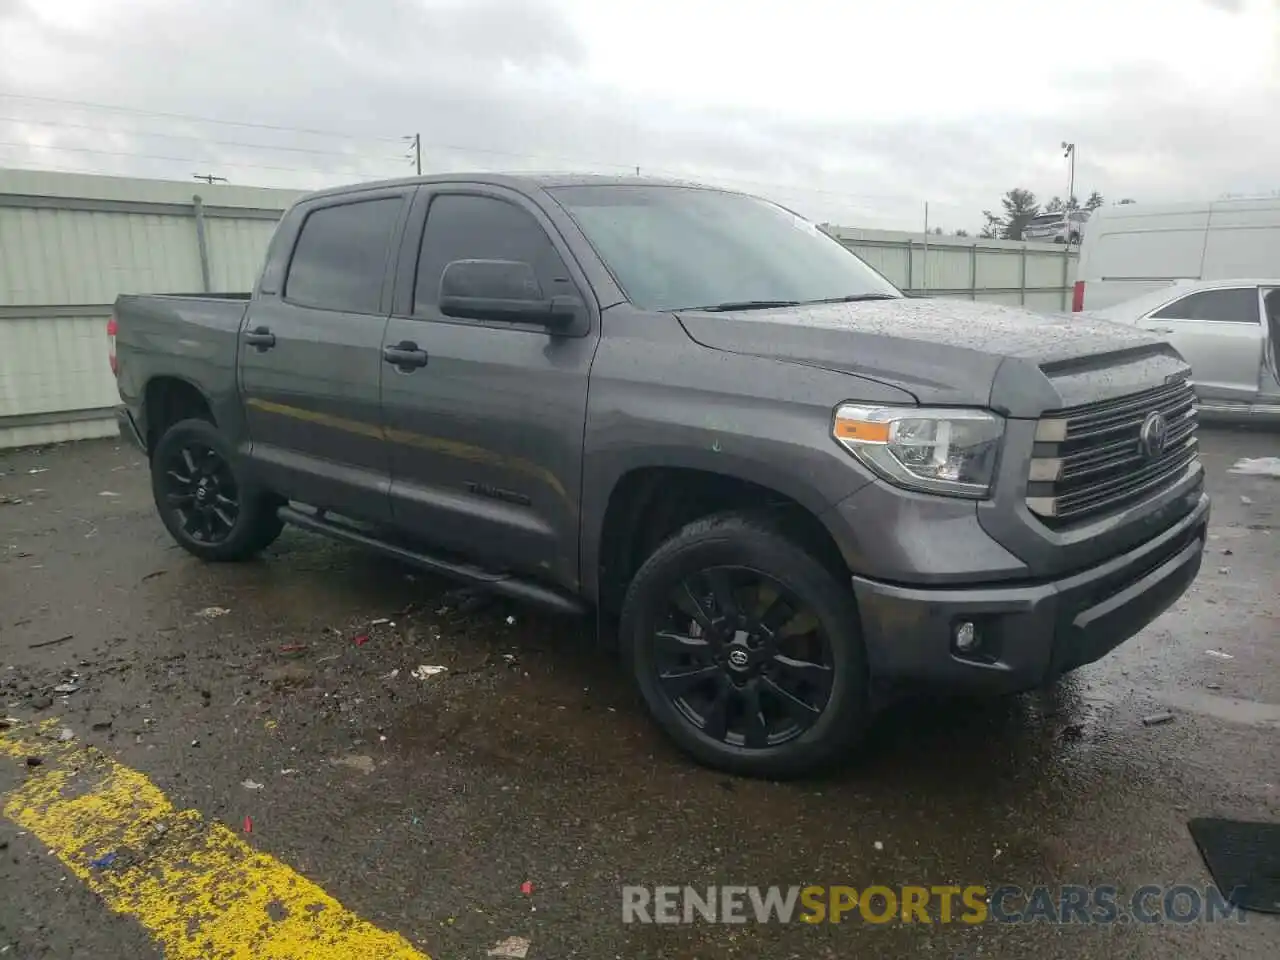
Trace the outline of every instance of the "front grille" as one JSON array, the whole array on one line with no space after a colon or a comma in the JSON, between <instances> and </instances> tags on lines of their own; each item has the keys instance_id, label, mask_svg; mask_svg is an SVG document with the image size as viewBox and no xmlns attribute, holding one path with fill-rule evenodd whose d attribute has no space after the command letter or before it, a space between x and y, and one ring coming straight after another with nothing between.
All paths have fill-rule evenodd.
<instances>
[{"instance_id":1,"label":"front grille","mask_svg":"<svg viewBox=\"0 0 1280 960\"><path fill-rule=\"evenodd\" d=\"M1043 416L1038 423L1026 499L1028 508L1050 526L1059 527L1075 524L1116 510L1154 495L1178 482L1189 470L1198 469L1195 395L1190 381L1184 377L1162 386L1112 400L1061 410ZM1168 425L1163 450L1152 457L1141 441L1144 422L1151 413L1160 412Z\"/></svg>"}]
</instances>

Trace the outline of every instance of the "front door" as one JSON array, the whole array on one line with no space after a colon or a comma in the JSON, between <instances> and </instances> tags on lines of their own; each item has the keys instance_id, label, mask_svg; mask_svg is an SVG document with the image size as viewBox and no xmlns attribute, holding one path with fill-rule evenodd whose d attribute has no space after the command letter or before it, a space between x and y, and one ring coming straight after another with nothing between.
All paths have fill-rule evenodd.
<instances>
[{"instance_id":1,"label":"front door","mask_svg":"<svg viewBox=\"0 0 1280 960\"><path fill-rule=\"evenodd\" d=\"M1189 294L1156 311L1140 323L1143 327L1166 338L1190 365L1198 396L1205 401L1232 403L1251 403L1257 400L1263 356L1263 333L1258 289L1255 285L1204 290Z\"/></svg>"},{"instance_id":2,"label":"front door","mask_svg":"<svg viewBox=\"0 0 1280 960\"><path fill-rule=\"evenodd\" d=\"M452 261L475 259L516 260L532 264L544 296L577 295L590 304L585 279L543 212L521 195L492 186L423 187L407 229L410 242L419 229L416 262L402 257L401 272L414 274L412 283L397 281L397 309L387 325L382 399L391 463L391 506L396 522L435 546L459 552L493 569L540 577L570 588L578 583L578 526L583 442L589 370L599 335L598 313L592 306L589 331L565 336L533 324L447 318L437 307L443 268Z\"/></svg>"},{"instance_id":3,"label":"front door","mask_svg":"<svg viewBox=\"0 0 1280 960\"><path fill-rule=\"evenodd\" d=\"M251 443L249 455L268 487L292 499L371 521L389 520L390 465L381 423L382 342L389 308L392 249L412 195L411 188L319 200L300 211L281 291L261 292L249 307L238 351L241 388Z\"/></svg>"}]
</instances>

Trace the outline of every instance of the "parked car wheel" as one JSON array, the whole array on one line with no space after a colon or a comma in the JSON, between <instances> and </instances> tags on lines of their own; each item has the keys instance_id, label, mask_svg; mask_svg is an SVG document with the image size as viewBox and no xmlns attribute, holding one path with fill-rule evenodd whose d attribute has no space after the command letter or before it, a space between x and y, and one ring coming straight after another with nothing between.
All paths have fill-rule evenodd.
<instances>
[{"instance_id":1,"label":"parked car wheel","mask_svg":"<svg viewBox=\"0 0 1280 960\"><path fill-rule=\"evenodd\" d=\"M811 773L848 752L862 737L868 718L868 681L865 654L852 592L825 566L765 518L733 512L693 522L666 541L644 563L630 584L623 606L620 631L625 651L642 695L659 726L688 754L711 767L750 776L784 778Z\"/></svg>"},{"instance_id":2,"label":"parked car wheel","mask_svg":"<svg viewBox=\"0 0 1280 960\"><path fill-rule=\"evenodd\" d=\"M162 521L180 546L205 560L228 561L247 559L262 550L278 537L284 525L275 513L280 501L255 487L236 466L230 447L214 425L204 420L192 419L177 422L166 431L156 445L151 458L153 496Z\"/></svg>"}]
</instances>

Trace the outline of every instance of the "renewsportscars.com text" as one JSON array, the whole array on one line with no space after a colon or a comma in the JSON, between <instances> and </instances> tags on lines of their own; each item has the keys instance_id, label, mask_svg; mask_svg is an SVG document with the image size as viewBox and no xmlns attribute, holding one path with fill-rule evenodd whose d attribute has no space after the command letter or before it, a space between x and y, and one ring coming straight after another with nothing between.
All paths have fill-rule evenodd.
<instances>
[{"instance_id":1,"label":"renewsportscars.com text","mask_svg":"<svg viewBox=\"0 0 1280 960\"><path fill-rule=\"evenodd\" d=\"M622 919L624 923L661 924L726 923L838 923L843 922L928 924L1037 923L1094 925L1216 922L1226 920L1245 923L1245 913L1213 886L1146 885L1123 894L1118 886L1038 886L936 885L870 886L860 889L849 886L686 886L622 886Z\"/></svg>"}]
</instances>

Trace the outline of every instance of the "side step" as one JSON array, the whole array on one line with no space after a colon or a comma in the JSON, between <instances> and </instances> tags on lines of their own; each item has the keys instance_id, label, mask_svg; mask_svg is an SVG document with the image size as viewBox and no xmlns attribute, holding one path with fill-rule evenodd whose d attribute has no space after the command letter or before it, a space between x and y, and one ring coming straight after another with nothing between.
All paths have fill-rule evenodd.
<instances>
[{"instance_id":1,"label":"side step","mask_svg":"<svg viewBox=\"0 0 1280 960\"><path fill-rule=\"evenodd\" d=\"M487 591L537 605L564 614L579 616L586 612L586 606L576 598L537 583L486 570L467 564L431 555L414 548L385 541L369 530L358 529L354 525L333 519L320 510L312 514L288 505L279 508L278 515L283 522L335 539L354 544L434 573L472 584Z\"/></svg>"}]
</instances>

